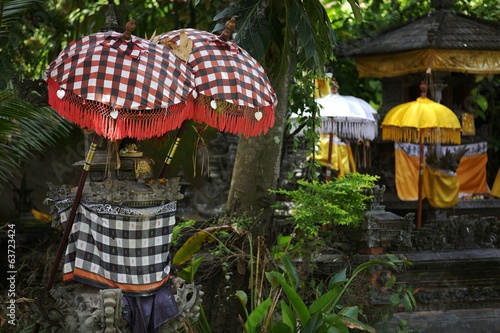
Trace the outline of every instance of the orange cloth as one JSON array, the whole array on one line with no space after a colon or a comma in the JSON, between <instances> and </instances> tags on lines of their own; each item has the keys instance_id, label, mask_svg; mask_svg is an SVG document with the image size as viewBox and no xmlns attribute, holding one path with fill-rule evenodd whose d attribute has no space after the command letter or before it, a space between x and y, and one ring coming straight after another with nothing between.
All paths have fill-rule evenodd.
<instances>
[{"instance_id":1,"label":"orange cloth","mask_svg":"<svg viewBox=\"0 0 500 333\"><path fill-rule=\"evenodd\" d=\"M485 142L464 145L469 149L462 158L456 173L459 185L459 194L490 193L487 183L486 176L486 170L487 156L486 152L487 146ZM397 194L400 199L404 201L411 201L418 200L418 181L419 159L419 145L407 143L395 143L395 182ZM447 149L460 148L460 145L442 146L443 154ZM424 199L426 191L424 184L423 197Z\"/></svg>"},{"instance_id":2,"label":"orange cloth","mask_svg":"<svg viewBox=\"0 0 500 333\"><path fill-rule=\"evenodd\" d=\"M395 182L398 198L404 201L414 201L418 200L418 176L419 168L418 145L411 145L416 147L417 151L417 155L413 154L409 154L403 150L399 144L395 144Z\"/></svg>"},{"instance_id":3,"label":"orange cloth","mask_svg":"<svg viewBox=\"0 0 500 333\"><path fill-rule=\"evenodd\" d=\"M464 156L461 160L459 166L457 170L457 174L460 186L460 193L464 194L485 193L489 193L490 191L487 184L486 171L487 157L486 152L484 154L469 156Z\"/></svg>"},{"instance_id":4,"label":"orange cloth","mask_svg":"<svg viewBox=\"0 0 500 333\"><path fill-rule=\"evenodd\" d=\"M500 197L500 169L499 169L496 176L493 186L491 190L492 195L493 195L496 197Z\"/></svg>"}]
</instances>

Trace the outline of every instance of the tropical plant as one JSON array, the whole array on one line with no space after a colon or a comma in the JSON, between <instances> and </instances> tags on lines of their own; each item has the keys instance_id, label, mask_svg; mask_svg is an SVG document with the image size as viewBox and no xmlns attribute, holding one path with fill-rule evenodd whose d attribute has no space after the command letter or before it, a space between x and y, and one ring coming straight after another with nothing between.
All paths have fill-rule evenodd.
<instances>
[{"instance_id":1,"label":"tropical plant","mask_svg":"<svg viewBox=\"0 0 500 333\"><path fill-rule=\"evenodd\" d=\"M269 296L250 312L247 312L246 321L244 325L245 333L268 332L292 333L299 332L349 332L349 328L365 332L375 332L374 328L364 322L361 317L359 308L355 305L345 306L340 303L341 298L349 288L351 284L357 276L374 268L384 266L397 270L400 265L411 264L392 255L387 255L388 260L372 259L357 266L349 277L345 268L336 274L321 288L317 287L313 293L318 296L308 305L298 291L301 282L299 276L291 260L285 255L281 260L281 271L272 271L264 273L271 286ZM239 291L237 295L246 310L248 297L245 292ZM395 278L391 278L385 286L392 287L395 282Z\"/></svg>"},{"instance_id":2,"label":"tropical plant","mask_svg":"<svg viewBox=\"0 0 500 333\"><path fill-rule=\"evenodd\" d=\"M249 254L243 254L240 249L239 260L246 262L250 280L250 291L238 290L235 295L242 305L245 317L240 319L245 332L348 332L348 328L368 332L376 332L368 323L368 318L361 313L365 310L354 304L345 304L350 301L346 294L351 291L353 282L365 273L385 267L397 272L403 265L412 265L406 260L387 253L387 259L374 259L360 264L349 274L347 268L343 269L326 281L316 279L315 283L310 279L314 272L308 269L299 271L295 266L302 261L290 258L293 235L279 237L279 243L269 252L263 242L259 240L257 250L252 247L251 234L239 228L236 224L207 228L199 231L188 238L174 256L173 261L174 266L188 264L181 269L178 276L190 283L195 282L195 275L204 257L200 252L202 247L215 241L225 246L218 237L218 233L230 231L247 239ZM407 311L412 311L415 304L411 288L407 288L403 285L396 285L396 275L392 274L385 284L385 288L393 288L389 306L378 313L375 318L384 320L385 325L392 317L392 312L402 304ZM190 320L186 325L194 332L209 332L214 331L202 308L200 320ZM227 249L226 253L238 253L238 251ZM229 258L218 257L221 262ZM402 322L402 329L407 324ZM383 331L387 332L386 324Z\"/></svg>"},{"instance_id":3,"label":"tropical plant","mask_svg":"<svg viewBox=\"0 0 500 333\"><path fill-rule=\"evenodd\" d=\"M199 308L200 308L199 315L198 319L190 318L182 318L182 327L177 328L179 332L211 333L212 331L207 319L202 305L200 303ZM189 265L183 267L181 271L179 271L178 276L185 281L183 282L189 284L191 283L195 283L195 275L198 270L203 259L203 256L200 256L190 261Z\"/></svg>"},{"instance_id":4,"label":"tropical plant","mask_svg":"<svg viewBox=\"0 0 500 333\"><path fill-rule=\"evenodd\" d=\"M453 151L447 148L443 154L440 149L440 148L435 145L429 145L425 156L426 160L426 164L436 169L440 169L455 172L458 168L461 159L465 154L468 150L465 145Z\"/></svg>"},{"instance_id":5,"label":"tropical plant","mask_svg":"<svg viewBox=\"0 0 500 333\"><path fill-rule=\"evenodd\" d=\"M58 139L70 133L71 126L68 122L60 118L52 108L48 107L36 107L19 96L15 90L2 90L0 96L0 185L15 176L19 174L23 164L29 162L35 153L44 151L47 147L56 143Z\"/></svg>"},{"instance_id":6,"label":"tropical plant","mask_svg":"<svg viewBox=\"0 0 500 333\"><path fill-rule=\"evenodd\" d=\"M365 192L374 186L379 177L366 174L356 173L350 173L340 178L336 178L331 181L326 182L301 180L297 181L299 187L295 190L278 189L275 192L283 195L290 199L294 205L292 209L292 218L294 228L304 233L306 238L316 238L319 234L324 225L334 224L335 225L345 225L353 227L357 227L363 223L367 200L372 197Z\"/></svg>"}]
</instances>

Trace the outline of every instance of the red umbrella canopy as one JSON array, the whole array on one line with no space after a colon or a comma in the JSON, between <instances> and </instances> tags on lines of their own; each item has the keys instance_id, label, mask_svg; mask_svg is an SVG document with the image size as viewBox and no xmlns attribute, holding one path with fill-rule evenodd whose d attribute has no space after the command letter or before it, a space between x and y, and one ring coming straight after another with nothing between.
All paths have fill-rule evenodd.
<instances>
[{"instance_id":1,"label":"red umbrella canopy","mask_svg":"<svg viewBox=\"0 0 500 333\"><path fill-rule=\"evenodd\" d=\"M162 135L180 126L189 113L188 102L194 87L190 69L166 47L132 35L130 33L101 32L76 39L69 44L47 68L49 95L49 103L61 116L108 139L117 140L127 137L135 138L140 140Z\"/></svg>"},{"instance_id":2,"label":"red umbrella canopy","mask_svg":"<svg viewBox=\"0 0 500 333\"><path fill-rule=\"evenodd\" d=\"M186 42L192 43L192 53L185 58L193 73L195 85L195 101L192 119L196 121L205 123L220 130L235 134L242 134L248 137L267 133L268 128L274 124L274 107L276 103L276 96L265 71L259 63L246 51L233 42L224 39L209 32L192 29L181 29L159 35L160 43L175 48Z\"/></svg>"}]
</instances>

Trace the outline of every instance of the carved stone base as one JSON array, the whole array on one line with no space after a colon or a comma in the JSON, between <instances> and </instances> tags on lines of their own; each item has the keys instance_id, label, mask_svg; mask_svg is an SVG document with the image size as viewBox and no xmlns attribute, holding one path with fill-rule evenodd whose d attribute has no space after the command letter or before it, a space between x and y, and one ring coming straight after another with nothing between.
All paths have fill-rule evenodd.
<instances>
[{"instance_id":1,"label":"carved stone base","mask_svg":"<svg viewBox=\"0 0 500 333\"><path fill-rule=\"evenodd\" d=\"M31 317L37 321L48 332L66 333L71 332L86 333L90 332L101 333L131 333L130 325L122 316L123 303L122 298L122 293L120 289L108 289L102 290L77 283L68 285L55 287L49 292L45 291L43 287L27 289L26 299L33 300L25 303L27 307L24 311L32 313ZM162 325L158 333L177 333L187 322L198 320L200 313L200 306L203 294L201 287L193 284L183 284L182 280L177 279L179 286L176 290L175 301L180 314ZM176 281L176 277L171 279Z\"/></svg>"}]
</instances>

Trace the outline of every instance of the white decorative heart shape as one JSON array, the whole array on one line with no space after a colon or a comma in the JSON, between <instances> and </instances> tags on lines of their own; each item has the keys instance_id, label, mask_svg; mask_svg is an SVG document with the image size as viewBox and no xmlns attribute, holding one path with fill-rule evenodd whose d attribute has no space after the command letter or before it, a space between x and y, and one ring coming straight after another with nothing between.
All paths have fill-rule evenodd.
<instances>
[{"instance_id":1,"label":"white decorative heart shape","mask_svg":"<svg viewBox=\"0 0 500 333\"><path fill-rule=\"evenodd\" d=\"M263 115L264 114L260 111L258 111L254 114L254 116L258 122L259 121L262 119Z\"/></svg>"},{"instance_id":2,"label":"white decorative heart shape","mask_svg":"<svg viewBox=\"0 0 500 333\"><path fill-rule=\"evenodd\" d=\"M214 100L213 99L210 103L211 107L215 110L217 107L217 102Z\"/></svg>"},{"instance_id":3,"label":"white decorative heart shape","mask_svg":"<svg viewBox=\"0 0 500 333\"><path fill-rule=\"evenodd\" d=\"M114 119L117 119L118 115L118 111L116 110L114 110L110 112L110 116Z\"/></svg>"},{"instance_id":4,"label":"white decorative heart shape","mask_svg":"<svg viewBox=\"0 0 500 333\"><path fill-rule=\"evenodd\" d=\"M57 90L56 94L59 99L63 99L65 95L65 90L61 89Z\"/></svg>"}]
</instances>

